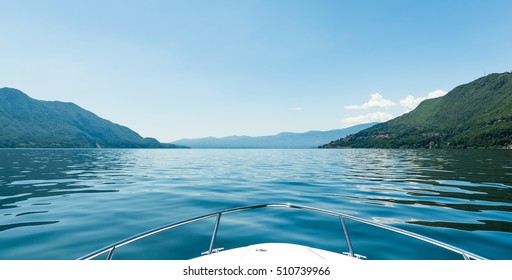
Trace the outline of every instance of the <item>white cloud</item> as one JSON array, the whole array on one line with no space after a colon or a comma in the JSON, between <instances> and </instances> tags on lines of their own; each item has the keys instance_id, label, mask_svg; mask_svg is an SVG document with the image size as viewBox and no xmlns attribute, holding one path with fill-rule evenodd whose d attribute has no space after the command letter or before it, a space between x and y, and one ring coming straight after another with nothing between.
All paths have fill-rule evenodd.
<instances>
[{"instance_id":1,"label":"white cloud","mask_svg":"<svg viewBox=\"0 0 512 280\"><path fill-rule=\"evenodd\" d=\"M416 98L413 96L409 95L404 99L400 100L399 103L404 109L405 112L409 112L416 108L421 102L425 100L439 97L443 96L448 92L446 92L442 90L436 90L434 91L429 93L426 97L422 97Z\"/></svg>"},{"instance_id":2,"label":"white cloud","mask_svg":"<svg viewBox=\"0 0 512 280\"><path fill-rule=\"evenodd\" d=\"M393 117L392 115L384 112L374 112L376 113L371 113L354 117L351 117L341 120L342 127L349 127L354 125L367 123L374 122L385 122L392 119Z\"/></svg>"},{"instance_id":3,"label":"white cloud","mask_svg":"<svg viewBox=\"0 0 512 280\"><path fill-rule=\"evenodd\" d=\"M371 94L371 97L369 101L361 105L350 105L343 107L346 109L367 109L375 107L386 108L392 107L392 106L396 105L396 103L390 100L384 99L382 95L379 93L373 93L375 94Z\"/></svg>"},{"instance_id":4,"label":"white cloud","mask_svg":"<svg viewBox=\"0 0 512 280\"><path fill-rule=\"evenodd\" d=\"M291 110L297 111L301 111L303 109L300 107L296 107Z\"/></svg>"},{"instance_id":5,"label":"white cloud","mask_svg":"<svg viewBox=\"0 0 512 280\"><path fill-rule=\"evenodd\" d=\"M434 91L429 93L427 99L435 98L443 96L447 94L447 92L442 90L436 90Z\"/></svg>"},{"instance_id":6,"label":"white cloud","mask_svg":"<svg viewBox=\"0 0 512 280\"><path fill-rule=\"evenodd\" d=\"M400 100L399 103L404 109L407 113L408 112L412 110L419 105L420 102L424 100L425 99L420 98L416 98L411 95L409 95L404 99Z\"/></svg>"}]
</instances>

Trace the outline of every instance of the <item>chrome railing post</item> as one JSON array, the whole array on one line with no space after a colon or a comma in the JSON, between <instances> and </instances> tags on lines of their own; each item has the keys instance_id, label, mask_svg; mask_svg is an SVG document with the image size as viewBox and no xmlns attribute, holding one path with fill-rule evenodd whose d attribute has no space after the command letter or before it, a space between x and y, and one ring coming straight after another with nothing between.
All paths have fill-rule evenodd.
<instances>
[{"instance_id":1,"label":"chrome railing post","mask_svg":"<svg viewBox=\"0 0 512 280\"><path fill-rule=\"evenodd\" d=\"M114 253L114 249L115 251L116 247L112 247L112 248L109 252L107 256L107 259L105 260L112 260L113 255Z\"/></svg>"},{"instance_id":2,"label":"chrome railing post","mask_svg":"<svg viewBox=\"0 0 512 280\"><path fill-rule=\"evenodd\" d=\"M345 236L349 251L349 253L351 257L355 257L351 242L347 229L345 224L345 220L344 216L339 216L339 217L343 230Z\"/></svg>"},{"instance_id":3,"label":"chrome railing post","mask_svg":"<svg viewBox=\"0 0 512 280\"><path fill-rule=\"evenodd\" d=\"M222 213L219 213L217 216L216 222L214 228L214 229L211 240L208 252L207 254L210 255L212 252L218 230Z\"/></svg>"}]
</instances>

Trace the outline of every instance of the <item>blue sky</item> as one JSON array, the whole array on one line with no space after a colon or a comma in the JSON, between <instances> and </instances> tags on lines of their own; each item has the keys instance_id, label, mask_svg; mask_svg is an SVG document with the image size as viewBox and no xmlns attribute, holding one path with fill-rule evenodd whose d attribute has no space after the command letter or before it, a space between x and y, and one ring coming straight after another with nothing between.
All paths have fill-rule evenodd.
<instances>
[{"instance_id":1,"label":"blue sky","mask_svg":"<svg viewBox=\"0 0 512 280\"><path fill-rule=\"evenodd\" d=\"M330 130L368 121L385 120L401 115L429 96L440 96L457 86L487 74L512 70L512 1L434 1L336 1L332 0L304 1L297 0L219 1L8 1L0 0L0 87L15 87L37 99L73 102L109 120L130 127L142 135L154 137L164 142L185 138L237 135L270 135L285 131Z\"/></svg>"}]
</instances>

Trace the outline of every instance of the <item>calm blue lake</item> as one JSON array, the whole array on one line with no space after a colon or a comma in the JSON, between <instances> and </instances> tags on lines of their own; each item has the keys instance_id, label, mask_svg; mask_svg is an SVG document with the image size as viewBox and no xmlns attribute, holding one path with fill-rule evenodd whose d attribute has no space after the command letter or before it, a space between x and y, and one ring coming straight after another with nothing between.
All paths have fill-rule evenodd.
<instances>
[{"instance_id":1,"label":"calm blue lake","mask_svg":"<svg viewBox=\"0 0 512 280\"><path fill-rule=\"evenodd\" d=\"M203 150L54 149L0 149L0 259L74 259L121 239L161 225L223 209L254 204L288 202L340 212L402 228L437 239L491 259L512 259L512 151L508 150ZM310 245L339 252L347 251L339 221L333 218L291 209L261 209L251 212L223 216L216 246L227 248L257 242L289 242ZM115 259L189 259L208 249L214 221L208 220L169 231L126 246L116 251ZM443 250L438 250L401 236L348 222L355 251L372 259L450 259L459 257Z\"/></svg>"}]
</instances>

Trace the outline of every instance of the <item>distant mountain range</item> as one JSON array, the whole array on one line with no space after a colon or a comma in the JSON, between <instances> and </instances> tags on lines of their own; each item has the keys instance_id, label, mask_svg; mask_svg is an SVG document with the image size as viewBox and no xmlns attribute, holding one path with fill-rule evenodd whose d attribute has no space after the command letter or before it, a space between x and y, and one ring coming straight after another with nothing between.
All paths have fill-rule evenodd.
<instances>
[{"instance_id":1,"label":"distant mountain range","mask_svg":"<svg viewBox=\"0 0 512 280\"><path fill-rule=\"evenodd\" d=\"M304 133L296 133L286 132L271 136L252 137L248 136L232 136L221 138L182 139L169 144L161 143L153 138L144 138L129 128L110 122L72 103L36 100L16 89L8 88L0 88L0 148L39 148L43 147L58 148L177 148L185 146L196 148L394 148L512 148L512 72L491 74L455 88L444 96L423 101L415 110L387 122L378 124L374 123L359 125L348 128L328 131L311 131Z\"/></svg>"},{"instance_id":2,"label":"distant mountain range","mask_svg":"<svg viewBox=\"0 0 512 280\"><path fill-rule=\"evenodd\" d=\"M320 148L512 148L512 71L498 74L491 74L464 85L458 86L444 96L423 101L415 110L387 122L378 124L372 127L322 146Z\"/></svg>"},{"instance_id":3,"label":"distant mountain range","mask_svg":"<svg viewBox=\"0 0 512 280\"><path fill-rule=\"evenodd\" d=\"M0 148L123 148L177 148L177 145L161 143L153 138L143 138L133 130L101 118L89 111L83 109L75 104L56 101L42 101L33 99L19 90L10 88L0 88Z\"/></svg>"},{"instance_id":4,"label":"distant mountain range","mask_svg":"<svg viewBox=\"0 0 512 280\"><path fill-rule=\"evenodd\" d=\"M220 138L211 137L195 139L182 139L171 143L174 144L187 146L193 148L214 148L218 149L227 148L297 148L315 148L334 139L338 139L347 135L356 133L361 130L375 125L377 123L371 123L367 124L362 124L347 128L327 131L312 131L301 133L284 132L271 136L261 136L257 137L243 136L231 136Z\"/></svg>"}]
</instances>

